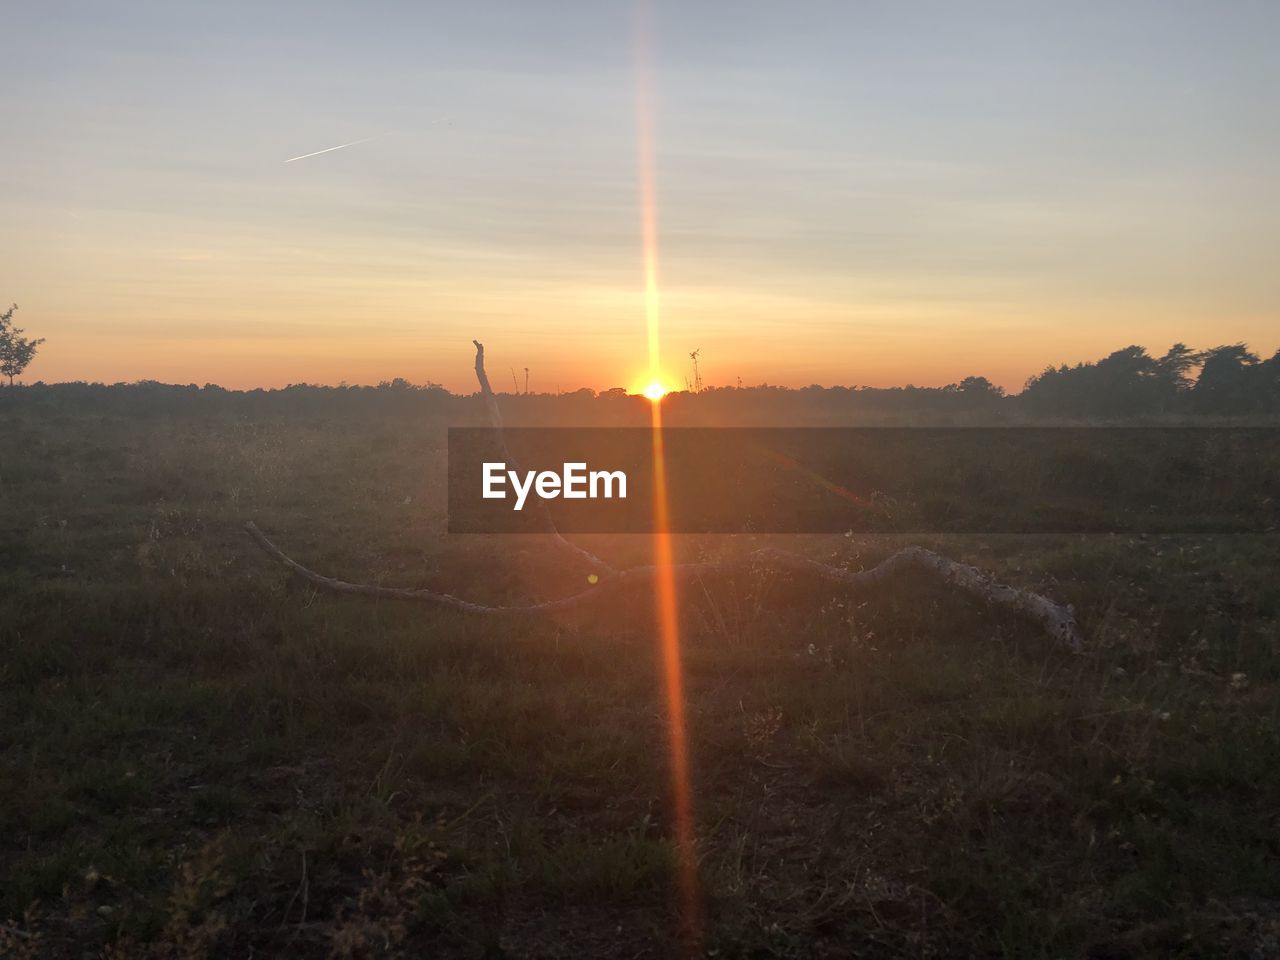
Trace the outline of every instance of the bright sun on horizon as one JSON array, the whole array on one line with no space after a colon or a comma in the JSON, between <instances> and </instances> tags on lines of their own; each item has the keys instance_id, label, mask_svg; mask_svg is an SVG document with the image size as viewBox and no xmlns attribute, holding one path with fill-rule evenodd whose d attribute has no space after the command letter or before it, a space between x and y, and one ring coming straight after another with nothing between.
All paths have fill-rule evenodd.
<instances>
[{"instance_id":1,"label":"bright sun on horizon","mask_svg":"<svg viewBox=\"0 0 1280 960\"><path fill-rule=\"evenodd\" d=\"M655 402L660 401L669 390L659 382L655 381L648 384L643 391L643 395L650 400Z\"/></svg>"}]
</instances>

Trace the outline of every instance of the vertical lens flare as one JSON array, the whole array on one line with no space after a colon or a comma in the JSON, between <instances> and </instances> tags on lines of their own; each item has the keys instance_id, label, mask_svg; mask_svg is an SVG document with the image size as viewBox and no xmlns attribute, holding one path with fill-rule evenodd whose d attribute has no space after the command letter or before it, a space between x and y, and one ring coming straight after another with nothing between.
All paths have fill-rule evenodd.
<instances>
[{"instance_id":1,"label":"vertical lens flare","mask_svg":"<svg viewBox=\"0 0 1280 960\"><path fill-rule=\"evenodd\" d=\"M690 782L676 584L673 569L673 553L668 510L661 402L652 402L651 406L654 474L654 526L655 602L663 674L668 710L673 812L679 889L685 932L695 943L698 935L698 911L697 878L691 790Z\"/></svg>"},{"instance_id":2,"label":"vertical lens flare","mask_svg":"<svg viewBox=\"0 0 1280 960\"><path fill-rule=\"evenodd\" d=\"M668 713L674 823L679 891L684 927L691 954L696 953L699 929L696 865L676 587L669 519L660 393L651 397L654 479L654 522L655 604ZM662 383L660 352L657 219L653 127L651 28L648 0L639 0L636 10L636 96L638 161L650 384Z\"/></svg>"},{"instance_id":3,"label":"vertical lens flare","mask_svg":"<svg viewBox=\"0 0 1280 960\"><path fill-rule=\"evenodd\" d=\"M662 382L660 363L657 220L653 134L652 67L650 11L647 0L639 0L636 10L636 102L639 186L642 228L645 309L649 370L649 382Z\"/></svg>"}]
</instances>

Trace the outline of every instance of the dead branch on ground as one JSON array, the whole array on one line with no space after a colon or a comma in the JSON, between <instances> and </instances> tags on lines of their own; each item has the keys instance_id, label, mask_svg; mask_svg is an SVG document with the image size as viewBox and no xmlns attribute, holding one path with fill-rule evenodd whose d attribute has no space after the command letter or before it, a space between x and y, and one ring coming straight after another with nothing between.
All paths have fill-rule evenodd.
<instances>
[{"instance_id":1,"label":"dead branch on ground","mask_svg":"<svg viewBox=\"0 0 1280 960\"><path fill-rule=\"evenodd\" d=\"M1084 646L1072 608L1039 594L997 582L986 572L918 546L908 546L867 570L852 571L769 546L729 560L673 564L671 570L679 582L716 578L743 571L776 570L803 574L858 595L910 569L929 573L945 584L993 606L1014 611L1040 624L1052 638L1077 654ZM596 574L597 582L581 592L553 600L516 606L486 605L435 591L350 582L318 574L287 556L250 520L244 526L259 548L300 578L330 591L372 597L419 602L478 615L524 615L568 610L631 586L650 583L660 571L651 564L619 570L591 552L563 538L544 503L537 499L531 502L552 542L575 560L586 565ZM511 459L504 440L501 412L485 371L483 345L473 340L476 349L475 370L489 420L508 463Z\"/></svg>"}]
</instances>

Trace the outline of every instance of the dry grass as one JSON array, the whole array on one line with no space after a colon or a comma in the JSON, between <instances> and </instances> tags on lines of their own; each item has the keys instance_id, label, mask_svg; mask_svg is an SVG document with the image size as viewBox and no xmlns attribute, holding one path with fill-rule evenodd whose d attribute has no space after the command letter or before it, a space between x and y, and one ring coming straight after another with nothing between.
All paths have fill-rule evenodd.
<instances>
[{"instance_id":1,"label":"dry grass","mask_svg":"<svg viewBox=\"0 0 1280 960\"><path fill-rule=\"evenodd\" d=\"M324 596L291 581L257 554L237 525L252 515L311 566L356 578L435 586L490 599L561 594L581 573L549 562L538 545L443 537L442 426L360 418L104 417L86 409L2 421L0 426L0 940L0 955L53 957L670 956L676 945L664 710L645 596L567 618L498 625L445 612ZM685 598L684 630L706 948L722 956L1265 956L1276 951L1280 892L1280 674L1276 540L1257 539L969 538L935 545L1077 603L1096 654L1076 659L1050 647L1030 628L908 584L857 606L795 582L731 582ZM892 542L837 538L792 544L858 566L890 551ZM592 546L622 563L644 559L644 539L596 538ZM743 547L712 539L680 544L690 557Z\"/></svg>"}]
</instances>

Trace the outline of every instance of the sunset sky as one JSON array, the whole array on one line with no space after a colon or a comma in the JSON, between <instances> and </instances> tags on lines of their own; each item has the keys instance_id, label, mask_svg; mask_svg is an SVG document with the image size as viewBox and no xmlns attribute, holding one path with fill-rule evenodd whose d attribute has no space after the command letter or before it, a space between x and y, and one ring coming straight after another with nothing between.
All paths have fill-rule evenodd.
<instances>
[{"instance_id":1,"label":"sunset sky","mask_svg":"<svg viewBox=\"0 0 1280 960\"><path fill-rule=\"evenodd\" d=\"M496 386L529 366L533 390L635 387L647 364L638 161L636 4L620 2L330 3L22 3L6 8L5 80L0 86L0 302L19 302L18 324L47 339L25 380L158 380L244 387L404 378L472 391L470 339L485 341ZM1243 340L1267 355L1280 346L1279 193L1279 5L1268 2L800 2L654 2L651 63L663 368L680 384L698 347L708 383L943 384L977 373L1013 389L1048 363L1090 359L1135 341L1160 352L1177 339L1202 347ZM366 142L287 164L287 158L366 138Z\"/></svg>"}]
</instances>

